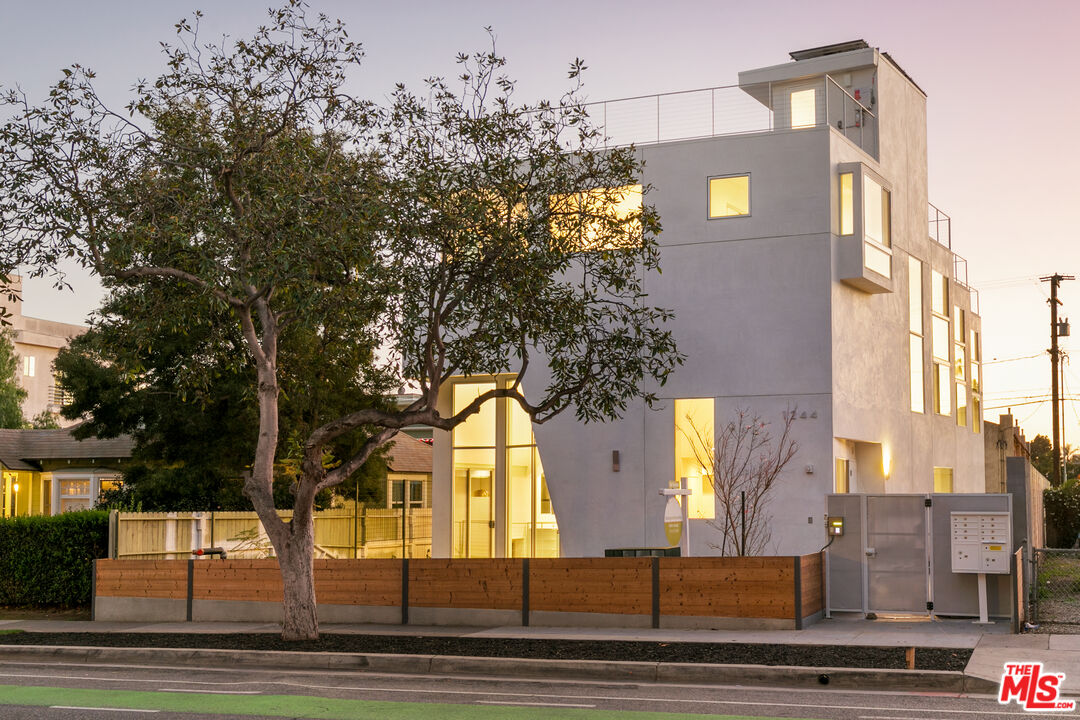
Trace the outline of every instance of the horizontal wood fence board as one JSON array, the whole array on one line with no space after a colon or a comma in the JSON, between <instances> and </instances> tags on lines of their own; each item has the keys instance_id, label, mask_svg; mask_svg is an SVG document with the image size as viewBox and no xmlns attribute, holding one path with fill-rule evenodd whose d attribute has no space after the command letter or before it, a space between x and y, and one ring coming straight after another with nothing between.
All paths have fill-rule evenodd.
<instances>
[{"instance_id":1,"label":"horizontal wood fence board","mask_svg":"<svg viewBox=\"0 0 1080 720\"><path fill-rule=\"evenodd\" d=\"M409 562L409 605L419 607L435 607L514 610L521 607L523 582L521 561L506 559L416 559Z\"/></svg>"},{"instance_id":2,"label":"horizontal wood fence board","mask_svg":"<svg viewBox=\"0 0 1080 720\"><path fill-rule=\"evenodd\" d=\"M824 610L823 558L821 553L809 555L800 557L802 586L801 596L802 600L801 617L808 617Z\"/></svg>"},{"instance_id":3,"label":"horizontal wood fence board","mask_svg":"<svg viewBox=\"0 0 1080 720\"><path fill-rule=\"evenodd\" d=\"M530 560L530 609L538 611L564 611L621 614L652 614L652 558L569 558L565 559L535 558Z\"/></svg>"},{"instance_id":4,"label":"horizontal wood fence board","mask_svg":"<svg viewBox=\"0 0 1080 720\"><path fill-rule=\"evenodd\" d=\"M185 599L187 592L187 565L185 561L129 560L111 560L105 559L97 561L95 577L95 591L99 596L168 599Z\"/></svg>"}]
</instances>

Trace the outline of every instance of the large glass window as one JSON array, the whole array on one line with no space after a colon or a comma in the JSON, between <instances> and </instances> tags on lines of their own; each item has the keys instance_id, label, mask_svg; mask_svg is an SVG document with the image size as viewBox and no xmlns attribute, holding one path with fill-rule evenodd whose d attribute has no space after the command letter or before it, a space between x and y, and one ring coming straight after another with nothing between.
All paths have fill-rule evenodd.
<instances>
[{"instance_id":1,"label":"large glass window","mask_svg":"<svg viewBox=\"0 0 1080 720\"><path fill-rule=\"evenodd\" d=\"M496 430L495 419L496 402L488 401L482 405L480 410L452 431L454 487L452 553L454 557L492 557L494 522L493 514ZM496 389L493 382L459 383L454 385L452 409L455 415L464 409L481 394Z\"/></svg>"},{"instance_id":2,"label":"large glass window","mask_svg":"<svg viewBox=\"0 0 1080 720\"><path fill-rule=\"evenodd\" d=\"M952 343L950 330L949 309L948 279L938 271L931 269L931 308L932 354L934 361L934 411L943 415L951 415L952 405L954 374L950 360L950 350Z\"/></svg>"},{"instance_id":3,"label":"large glass window","mask_svg":"<svg viewBox=\"0 0 1080 720\"><path fill-rule=\"evenodd\" d=\"M555 195L550 198L552 237L558 241L566 241L568 251L592 251L617 249L639 245L642 229L640 219L643 200L643 189L641 185L630 185L614 188L599 188L585 192L562 195Z\"/></svg>"},{"instance_id":4,"label":"large glass window","mask_svg":"<svg viewBox=\"0 0 1080 720\"><path fill-rule=\"evenodd\" d=\"M791 114L791 127L795 129L813 127L817 124L816 97L816 89L812 88L804 90L795 91L790 94Z\"/></svg>"},{"instance_id":5,"label":"large glass window","mask_svg":"<svg viewBox=\"0 0 1080 720\"><path fill-rule=\"evenodd\" d=\"M954 346L953 355L954 377L956 385L956 404L957 408L956 417L958 426L967 427L968 421L967 374L966 360L967 354L966 347L965 312L958 306L953 307L953 324Z\"/></svg>"},{"instance_id":6,"label":"large glass window","mask_svg":"<svg viewBox=\"0 0 1080 720\"><path fill-rule=\"evenodd\" d=\"M978 332L973 329L969 333L970 378L972 397L972 430L977 433L981 431L981 358L980 337Z\"/></svg>"},{"instance_id":7,"label":"large glass window","mask_svg":"<svg viewBox=\"0 0 1080 720\"><path fill-rule=\"evenodd\" d=\"M516 401L505 398L486 402L479 413L472 416L452 432L454 485L452 528L452 557L492 557L497 554L509 557L558 557L560 551L557 521L529 417ZM453 388L453 412L460 412L481 394L509 384L510 380L494 382L457 382ZM495 542L497 522L506 531L498 537L505 538L505 548L498 549ZM424 501L422 490L417 496L410 487L409 502ZM395 487L394 501L399 502L406 489Z\"/></svg>"},{"instance_id":8,"label":"large glass window","mask_svg":"<svg viewBox=\"0 0 1080 720\"><path fill-rule=\"evenodd\" d=\"M684 477L691 493L689 497L688 514L690 518L711 519L715 517L715 497L713 483L713 448L715 443L714 424L714 400L710 398L675 399L675 471L672 485L678 487Z\"/></svg>"},{"instance_id":9,"label":"large glass window","mask_svg":"<svg viewBox=\"0 0 1080 720\"><path fill-rule=\"evenodd\" d=\"M559 557L559 536L557 523L529 416L516 401L504 399L507 427L507 463L506 472L507 502L507 557Z\"/></svg>"},{"instance_id":10,"label":"large glass window","mask_svg":"<svg viewBox=\"0 0 1080 720\"><path fill-rule=\"evenodd\" d=\"M709 202L709 219L713 219L749 215L750 211L750 179L748 174L709 178L708 184Z\"/></svg>"},{"instance_id":11,"label":"large glass window","mask_svg":"<svg viewBox=\"0 0 1080 720\"><path fill-rule=\"evenodd\" d=\"M864 230L866 239L886 247L891 247L890 228L890 205L889 192L871 177L867 176L864 179Z\"/></svg>"},{"instance_id":12,"label":"large glass window","mask_svg":"<svg viewBox=\"0 0 1080 720\"><path fill-rule=\"evenodd\" d=\"M890 279L892 274L890 191L863 169L860 164L858 172L846 171L839 173L840 189L839 199L840 221L840 235L845 236L854 235L861 224L863 264L865 268ZM861 196L861 215L856 214L857 196Z\"/></svg>"}]
</instances>

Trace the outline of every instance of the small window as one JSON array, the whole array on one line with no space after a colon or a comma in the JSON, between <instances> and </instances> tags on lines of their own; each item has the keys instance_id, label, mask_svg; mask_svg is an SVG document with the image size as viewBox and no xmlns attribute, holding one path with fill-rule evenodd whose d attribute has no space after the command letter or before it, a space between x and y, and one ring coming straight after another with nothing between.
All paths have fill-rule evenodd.
<instances>
[{"instance_id":1,"label":"small window","mask_svg":"<svg viewBox=\"0 0 1080 720\"><path fill-rule=\"evenodd\" d=\"M795 129L813 127L817 124L816 101L816 89L810 89L792 92L790 96L791 104L791 127Z\"/></svg>"},{"instance_id":2,"label":"small window","mask_svg":"<svg viewBox=\"0 0 1080 720\"><path fill-rule=\"evenodd\" d=\"M709 178L709 219L750 215L749 175L730 176Z\"/></svg>"},{"instance_id":3,"label":"small window","mask_svg":"<svg viewBox=\"0 0 1080 720\"><path fill-rule=\"evenodd\" d=\"M26 377L34 377L36 370L36 360L34 356L28 356L23 357L23 375Z\"/></svg>"},{"instance_id":4,"label":"small window","mask_svg":"<svg viewBox=\"0 0 1080 720\"><path fill-rule=\"evenodd\" d=\"M933 471L934 489L934 493L953 493L953 469L946 467L935 467Z\"/></svg>"}]
</instances>

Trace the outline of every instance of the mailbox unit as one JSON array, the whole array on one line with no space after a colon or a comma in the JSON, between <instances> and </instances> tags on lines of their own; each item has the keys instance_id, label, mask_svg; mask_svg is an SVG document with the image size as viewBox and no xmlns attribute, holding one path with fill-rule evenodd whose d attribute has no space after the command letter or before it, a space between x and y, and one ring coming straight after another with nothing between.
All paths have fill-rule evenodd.
<instances>
[{"instance_id":1,"label":"mailbox unit","mask_svg":"<svg viewBox=\"0 0 1080 720\"><path fill-rule=\"evenodd\" d=\"M952 572L959 573L1009 574L1010 570L1010 512L952 512L950 516L951 524Z\"/></svg>"}]
</instances>

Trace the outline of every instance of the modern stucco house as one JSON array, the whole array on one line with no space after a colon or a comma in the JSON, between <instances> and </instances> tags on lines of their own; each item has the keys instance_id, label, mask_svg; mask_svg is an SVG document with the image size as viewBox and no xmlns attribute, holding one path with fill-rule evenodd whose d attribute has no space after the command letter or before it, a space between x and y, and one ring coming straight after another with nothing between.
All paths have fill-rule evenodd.
<instances>
[{"instance_id":1,"label":"modern stucco house","mask_svg":"<svg viewBox=\"0 0 1080 720\"><path fill-rule=\"evenodd\" d=\"M569 413L534 429L515 404L491 403L452 433L435 432L433 464L433 556L598 556L607 548L666 545L662 520L665 501L658 490L688 478L693 554L716 554L707 521L717 513L707 472L687 449L680 428L689 416L702 426L721 427L741 408L781 426L784 412L796 411L793 432L799 451L782 475L770 506L774 553L816 552L824 543L825 496L830 493L984 492L980 322L976 292L966 284L966 263L952 251L949 218L928 203L926 95L889 55L858 41L793 53L792 62L741 72L736 86L604 104L602 110L612 142L637 141L652 202L662 218L661 273L645 277L649 303L676 311L671 329L687 360L657 392L663 401L653 409L635 405L618 421L582 426ZM440 401L445 412L458 409L499 378L470 378L449 383ZM615 125L630 114L647 128L636 135Z\"/></svg>"},{"instance_id":2,"label":"modern stucco house","mask_svg":"<svg viewBox=\"0 0 1080 720\"><path fill-rule=\"evenodd\" d=\"M43 412L48 412L62 425L72 425L58 414L65 401L64 391L53 372L53 363L60 349L67 346L71 339L85 332L84 326L24 316L21 299L11 303L3 303L10 314L8 321L12 332L15 352L18 357L16 377L21 387L27 391L27 396L23 402L23 416L28 422ZM12 289L21 293L21 279L17 276L12 278Z\"/></svg>"}]
</instances>

